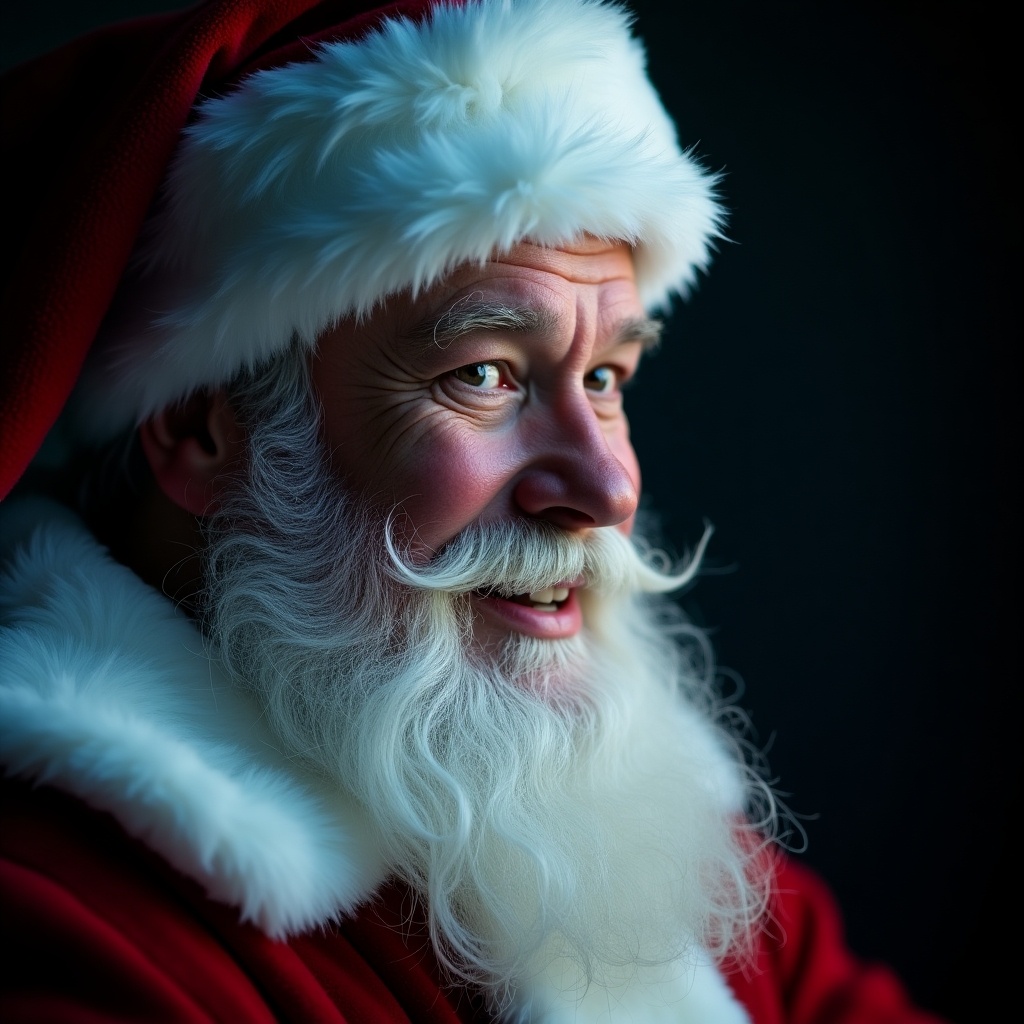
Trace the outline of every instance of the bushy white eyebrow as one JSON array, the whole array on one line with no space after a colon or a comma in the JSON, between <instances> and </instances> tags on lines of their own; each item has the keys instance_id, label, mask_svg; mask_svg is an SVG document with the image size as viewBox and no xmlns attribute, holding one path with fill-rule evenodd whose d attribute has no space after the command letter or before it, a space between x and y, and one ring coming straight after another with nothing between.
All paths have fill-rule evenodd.
<instances>
[{"instance_id":1,"label":"bushy white eyebrow","mask_svg":"<svg viewBox=\"0 0 1024 1024\"><path fill-rule=\"evenodd\" d=\"M514 333L540 333L556 328L559 317L550 311L523 305L514 305L478 299L471 296L457 302L438 318L431 318L414 327L407 336L409 341L444 349L471 332L484 331ZM616 328L614 344L639 342L645 352L655 349L660 342L663 328L661 321L645 317L627 319Z\"/></svg>"},{"instance_id":2,"label":"bushy white eyebrow","mask_svg":"<svg viewBox=\"0 0 1024 1024\"><path fill-rule=\"evenodd\" d=\"M554 314L527 306L511 305L494 301L488 301L470 296L459 300L439 317L425 320L412 329L407 336L410 341L437 348L446 348L465 335L477 331L517 333L537 333L554 327L557 319Z\"/></svg>"}]
</instances>

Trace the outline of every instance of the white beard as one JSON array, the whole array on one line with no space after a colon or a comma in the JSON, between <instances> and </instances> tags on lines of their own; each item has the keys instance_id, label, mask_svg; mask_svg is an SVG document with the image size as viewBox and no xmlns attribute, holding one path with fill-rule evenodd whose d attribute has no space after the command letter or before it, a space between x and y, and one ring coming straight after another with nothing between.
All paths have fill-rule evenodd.
<instances>
[{"instance_id":1,"label":"white beard","mask_svg":"<svg viewBox=\"0 0 1024 1024\"><path fill-rule=\"evenodd\" d=\"M250 473L211 521L206 573L208 630L236 681L255 692L286 749L337 782L370 810L391 868L424 901L435 952L455 977L482 985L498 1008L535 974L562 960L571 967L570 985L607 984L642 965L738 953L762 909L767 883L762 841L742 814L760 797L759 834L772 831L771 795L745 766L739 741L716 722L737 714L716 699L707 678L711 659L705 641L666 599L654 596L691 578L696 563L678 577L664 575L616 530L592 530L585 542L543 524L515 523L500 529L466 531L427 565L410 565L380 517L356 507L327 467L302 362L291 356L239 391L235 401L249 418ZM497 656L471 653L472 613L467 592L489 586L511 595L540 589L583 572L590 584L581 594L585 626L580 636L559 642L512 637Z\"/></svg>"}]
</instances>

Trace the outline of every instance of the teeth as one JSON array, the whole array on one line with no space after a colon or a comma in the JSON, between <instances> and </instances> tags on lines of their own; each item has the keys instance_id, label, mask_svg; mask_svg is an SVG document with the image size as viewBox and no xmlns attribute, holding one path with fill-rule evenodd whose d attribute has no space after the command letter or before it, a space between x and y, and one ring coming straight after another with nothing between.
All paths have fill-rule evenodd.
<instances>
[{"instance_id":1,"label":"teeth","mask_svg":"<svg viewBox=\"0 0 1024 1024\"><path fill-rule=\"evenodd\" d=\"M534 592L530 592L528 596L530 601L537 605L551 606L552 611L555 603L566 599L569 594L569 589L565 587L550 587Z\"/></svg>"}]
</instances>

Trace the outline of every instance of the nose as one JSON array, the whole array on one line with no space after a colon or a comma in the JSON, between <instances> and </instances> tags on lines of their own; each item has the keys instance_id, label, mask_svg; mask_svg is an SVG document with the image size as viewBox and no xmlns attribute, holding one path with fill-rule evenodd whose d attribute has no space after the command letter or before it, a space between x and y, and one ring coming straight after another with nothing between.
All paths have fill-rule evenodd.
<instances>
[{"instance_id":1,"label":"nose","mask_svg":"<svg viewBox=\"0 0 1024 1024\"><path fill-rule=\"evenodd\" d=\"M520 511L529 516L546 520L568 530L577 530L600 526L614 526L630 520L637 510L639 498L635 458L627 439L623 439L620 453L631 466L626 466L616 454L592 412L574 417L539 445L516 481L513 490L514 501Z\"/></svg>"}]
</instances>

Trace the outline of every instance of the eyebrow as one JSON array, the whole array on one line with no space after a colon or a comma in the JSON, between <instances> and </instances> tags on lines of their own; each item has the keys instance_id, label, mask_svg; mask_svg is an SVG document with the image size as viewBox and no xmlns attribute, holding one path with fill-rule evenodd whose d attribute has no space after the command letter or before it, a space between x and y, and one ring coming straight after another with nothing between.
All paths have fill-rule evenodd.
<instances>
[{"instance_id":1,"label":"eyebrow","mask_svg":"<svg viewBox=\"0 0 1024 1024\"><path fill-rule=\"evenodd\" d=\"M488 331L508 333L541 333L554 329L560 318L554 312L521 305L511 305L468 297L458 301L439 317L428 318L412 328L406 335L408 342L425 347L446 348L467 334L478 331ZM622 321L616 328L613 344L640 343L645 353L658 347L664 326L660 320L646 317L635 317Z\"/></svg>"},{"instance_id":2,"label":"eyebrow","mask_svg":"<svg viewBox=\"0 0 1024 1024\"><path fill-rule=\"evenodd\" d=\"M644 353L649 353L657 349L661 343L664 327L664 323L660 319L648 317L628 318L617 326L616 332L618 345L633 342L639 342Z\"/></svg>"},{"instance_id":3,"label":"eyebrow","mask_svg":"<svg viewBox=\"0 0 1024 1024\"><path fill-rule=\"evenodd\" d=\"M537 333L553 328L558 320L554 314L527 306L515 306L492 301L484 301L471 296L459 300L439 317L431 317L414 326L406 335L408 341L427 347L446 348L462 337L477 330L511 333Z\"/></svg>"}]
</instances>

